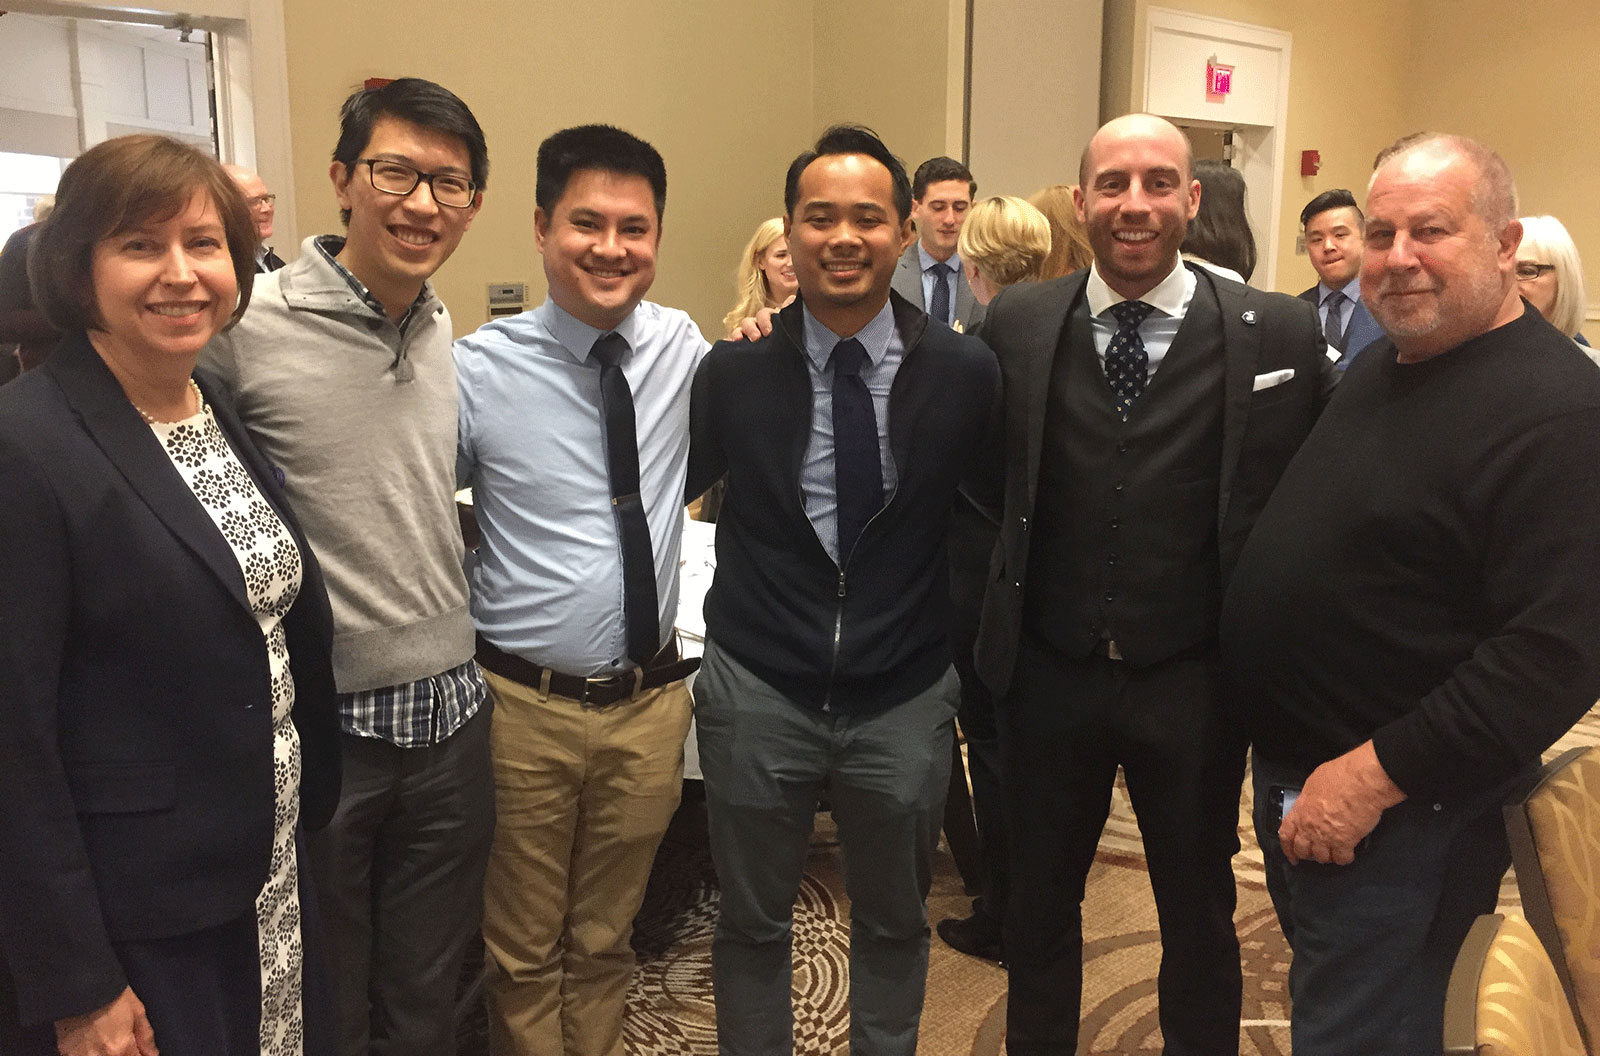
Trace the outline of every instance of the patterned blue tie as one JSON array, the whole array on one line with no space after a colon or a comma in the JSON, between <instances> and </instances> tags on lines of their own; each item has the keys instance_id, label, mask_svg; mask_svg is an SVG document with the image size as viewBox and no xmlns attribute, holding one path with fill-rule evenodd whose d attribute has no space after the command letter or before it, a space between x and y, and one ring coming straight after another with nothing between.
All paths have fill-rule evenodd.
<instances>
[{"instance_id":1,"label":"patterned blue tie","mask_svg":"<svg viewBox=\"0 0 1600 1056\"><path fill-rule=\"evenodd\" d=\"M838 561L843 568L864 526L883 504L882 479L878 431L872 398L860 373L868 355L858 340L851 338L838 342L831 355L834 368L832 400L837 511Z\"/></svg>"},{"instance_id":2,"label":"patterned blue tie","mask_svg":"<svg viewBox=\"0 0 1600 1056\"><path fill-rule=\"evenodd\" d=\"M931 317L948 326L954 322L951 315L951 274L953 270L947 263L936 262L930 270L933 275L933 284L931 302L929 313Z\"/></svg>"},{"instance_id":3,"label":"patterned blue tie","mask_svg":"<svg viewBox=\"0 0 1600 1056\"><path fill-rule=\"evenodd\" d=\"M1154 308L1143 301L1128 300L1112 306L1111 311L1118 321L1118 328L1107 350L1105 362L1105 373L1115 396L1115 404L1122 419L1126 422L1132 402L1141 395L1146 386L1148 370L1148 357L1138 328Z\"/></svg>"}]
</instances>

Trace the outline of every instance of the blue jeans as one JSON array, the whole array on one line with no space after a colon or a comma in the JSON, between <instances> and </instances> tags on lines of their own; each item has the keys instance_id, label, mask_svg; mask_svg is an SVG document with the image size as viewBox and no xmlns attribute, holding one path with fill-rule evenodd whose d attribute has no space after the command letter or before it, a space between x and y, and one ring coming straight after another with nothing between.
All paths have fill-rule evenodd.
<instances>
[{"instance_id":1,"label":"blue jeans","mask_svg":"<svg viewBox=\"0 0 1600 1056\"><path fill-rule=\"evenodd\" d=\"M851 904L850 955L850 1049L853 1056L914 1056L927 970L929 939L925 903L951 765L951 741L960 685L952 669L921 693L883 712L867 716L829 715L792 702L709 643L693 689L700 758L707 796L712 852L721 890L720 914L713 942L713 977L720 1052L725 1056L781 1056L793 1052L791 935L793 905L800 886L813 820L825 778L842 849L846 888Z\"/></svg>"},{"instance_id":2,"label":"blue jeans","mask_svg":"<svg viewBox=\"0 0 1600 1056\"><path fill-rule=\"evenodd\" d=\"M1265 859L1267 884L1280 924L1293 952L1288 984L1292 1002L1291 1047L1296 1056L1416 1056L1441 1052L1443 1007L1449 974L1462 941L1477 915L1494 911L1509 856L1500 803L1524 774L1466 797L1444 800L1411 798L1387 810L1350 865L1289 864L1278 841L1276 811L1268 791L1277 786L1299 789L1306 773L1256 757L1253 762L1255 828Z\"/></svg>"}]
</instances>

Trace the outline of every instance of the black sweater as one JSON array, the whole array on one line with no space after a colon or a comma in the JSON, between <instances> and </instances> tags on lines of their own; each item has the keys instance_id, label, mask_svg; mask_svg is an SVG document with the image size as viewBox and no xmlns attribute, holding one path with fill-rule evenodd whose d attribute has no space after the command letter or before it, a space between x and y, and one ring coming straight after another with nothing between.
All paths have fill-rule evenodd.
<instances>
[{"instance_id":1,"label":"black sweater","mask_svg":"<svg viewBox=\"0 0 1600 1056\"><path fill-rule=\"evenodd\" d=\"M693 389L688 493L692 498L726 472L729 486L716 531L717 572L706 602L707 635L728 655L798 703L839 713L867 713L887 709L927 689L949 665L946 535L958 482L974 465L998 403L999 371L993 355L981 341L935 324L898 295L891 295L896 325L906 351L890 392L889 429L898 482L885 507L869 522L842 568L824 549L805 512L800 479L811 423L812 389L805 357L802 305L797 301L778 315L771 336L752 343L721 342L712 348L698 370Z\"/></svg>"},{"instance_id":2,"label":"black sweater","mask_svg":"<svg viewBox=\"0 0 1600 1056\"><path fill-rule=\"evenodd\" d=\"M1386 773L1409 795L1446 795L1477 789L1533 764L1600 696L1600 371L1531 308L1521 318L1422 363L1400 365L1387 338L1355 359L1319 422L1283 476L1245 546L1223 606L1222 641L1231 694L1263 758L1309 770L1371 738Z\"/></svg>"}]
</instances>

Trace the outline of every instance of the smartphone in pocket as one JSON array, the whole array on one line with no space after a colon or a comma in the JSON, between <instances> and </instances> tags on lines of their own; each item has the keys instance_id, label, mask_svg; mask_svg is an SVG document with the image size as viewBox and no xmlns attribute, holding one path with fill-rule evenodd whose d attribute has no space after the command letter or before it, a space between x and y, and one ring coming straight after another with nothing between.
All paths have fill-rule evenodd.
<instances>
[{"instance_id":1,"label":"smartphone in pocket","mask_svg":"<svg viewBox=\"0 0 1600 1056\"><path fill-rule=\"evenodd\" d=\"M1282 824L1284 818L1292 808L1300 792L1300 788L1278 785L1268 787L1269 820L1274 830Z\"/></svg>"}]
</instances>

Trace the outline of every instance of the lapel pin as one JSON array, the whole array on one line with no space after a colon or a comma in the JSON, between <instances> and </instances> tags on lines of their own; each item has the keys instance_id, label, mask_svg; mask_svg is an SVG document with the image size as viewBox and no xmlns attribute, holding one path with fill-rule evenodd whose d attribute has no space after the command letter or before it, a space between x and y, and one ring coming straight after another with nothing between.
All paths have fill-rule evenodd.
<instances>
[{"instance_id":1,"label":"lapel pin","mask_svg":"<svg viewBox=\"0 0 1600 1056\"><path fill-rule=\"evenodd\" d=\"M1242 313L1241 318L1244 323L1248 325L1255 325L1257 316L1255 310L1248 310Z\"/></svg>"}]
</instances>

